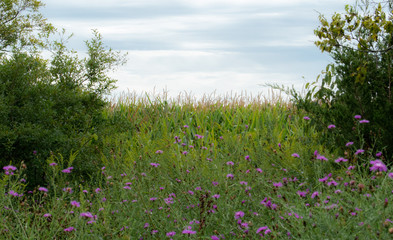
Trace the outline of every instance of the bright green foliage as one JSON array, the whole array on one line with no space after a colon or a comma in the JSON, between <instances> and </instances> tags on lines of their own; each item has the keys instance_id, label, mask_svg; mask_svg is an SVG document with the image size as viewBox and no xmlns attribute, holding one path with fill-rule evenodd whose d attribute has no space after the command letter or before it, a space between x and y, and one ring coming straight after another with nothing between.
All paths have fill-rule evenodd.
<instances>
[{"instance_id":1,"label":"bright green foliage","mask_svg":"<svg viewBox=\"0 0 393 240\"><path fill-rule=\"evenodd\" d=\"M344 14L334 14L330 22L323 16L319 16L321 25L314 33L320 39L314 43L324 52L328 52L335 62L327 66L325 71L314 83L306 85L307 92L306 97L294 96L297 106L315 115L320 122L316 122L321 130L329 124L338 125L334 141L340 146L349 141L355 141L355 133L352 129L355 122L354 115L361 115L363 119L369 120L370 124L365 124L363 131L365 148L377 145L379 149L385 147L390 156L393 152L393 122L392 86L393 48L393 16L391 9L387 10L380 4L363 3L354 7L348 5Z\"/></svg>"},{"instance_id":2,"label":"bright green foliage","mask_svg":"<svg viewBox=\"0 0 393 240\"><path fill-rule=\"evenodd\" d=\"M38 12L39 8L43 6L43 2L36 0L0 0L0 57L5 51L9 51L16 48L19 49L30 47L34 48L46 45L42 37L46 37L54 31L54 29L52 25L46 22L42 15Z\"/></svg>"}]
</instances>

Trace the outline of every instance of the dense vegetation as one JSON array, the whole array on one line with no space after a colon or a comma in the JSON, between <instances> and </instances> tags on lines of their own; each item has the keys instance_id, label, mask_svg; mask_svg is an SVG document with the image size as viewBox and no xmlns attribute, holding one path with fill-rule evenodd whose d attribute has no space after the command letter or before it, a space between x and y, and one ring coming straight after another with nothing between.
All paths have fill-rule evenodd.
<instances>
[{"instance_id":1,"label":"dense vegetation","mask_svg":"<svg viewBox=\"0 0 393 240\"><path fill-rule=\"evenodd\" d=\"M110 102L104 99L114 87L115 81L107 76L108 71L125 61L123 56L104 47L100 33L94 31L93 39L86 42L88 57L81 60L74 51L67 49L63 40L49 41L55 30L38 12L41 2L36 0L0 0L0 151L0 162L4 169L0 176L0 239L212 239L268 238L275 239L389 239L393 233L393 183L390 125L391 114L390 91L391 19L387 20L380 6L376 5L375 18L370 18L348 6L344 21L336 14L330 24L321 16L321 28L315 32L322 39L317 44L321 50L331 52L336 63L328 66L320 87L311 84L305 97L292 91L292 102L275 99L237 97L194 100L183 96L177 102L164 96L126 95ZM359 50L346 44L346 31L355 31ZM43 49L52 50L53 56L45 60L39 53Z\"/></svg>"}]
</instances>

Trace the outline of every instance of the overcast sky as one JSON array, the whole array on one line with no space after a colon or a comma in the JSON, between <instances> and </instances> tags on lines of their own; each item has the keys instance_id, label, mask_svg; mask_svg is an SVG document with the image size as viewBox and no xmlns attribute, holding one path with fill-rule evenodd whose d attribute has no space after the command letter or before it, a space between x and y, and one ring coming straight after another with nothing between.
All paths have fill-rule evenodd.
<instances>
[{"instance_id":1,"label":"overcast sky","mask_svg":"<svg viewBox=\"0 0 393 240\"><path fill-rule=\"evenodd\" d=\"M103 36L105 44L117 50L128 52L128 63L119 69L112 75L118 79L118 92L130 90L151 92L155 88L157 92L166 88L171 96L176 96L181 92L190 92L198 96L215 91L219 94L231 92L238 93L245 91L249 94L256 95L261 92L266 93L266 89L259 85L267 83L276 83L301 88L304 83L313 81L331 60L326 53L321 53L313 43L314 37L313 32L318 26L318 12L330 17L335 12L343 12L345 4L351 4L356 1L334 0L109 0L42 0L46 5L42 12L56 27L65 29L75 35L69 43L70 47L82 52L85 50L83 41L92 38L91 29L97 29Z\"/></svg>"}]
</instances>

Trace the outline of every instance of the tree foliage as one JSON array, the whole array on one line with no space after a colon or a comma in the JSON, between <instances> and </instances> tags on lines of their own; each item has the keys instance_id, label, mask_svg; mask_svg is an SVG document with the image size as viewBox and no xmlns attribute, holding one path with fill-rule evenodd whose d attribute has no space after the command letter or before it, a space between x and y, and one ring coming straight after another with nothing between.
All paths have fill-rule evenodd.
<instances>
[{"instance_id":1,"label":"tree foliage","mask_svg":"<svg viewBox=\"0 0 393 240\"><path fill-rule=\"evenodd\" d=\"M78 156L73 164L78 167L79 175L87 176L100 165L100 130L105 124L102 111L106 105L105 96L115 88L115 80L108 76L108 72L120 65L125 63L125 56L108 48L103 44L102 37L97 31L93 30L93 38L85 42L87 49L87 58L80 58L75 51L67 49L64 37L57 41L49 41L48 36L55 31L45 20L38 11L42 4L39 0L0 0L0 49L3 53L0 57L0 163L7 166L10 162L17 164L24 161L29 169L28 173L31 187L45 183L44 165L48 157L59 153L63 155L65 159L73 152L78 152ZM48 59L44 59L39 53L43 50L48 50L52 52L52 56Z\"/></svg>"},{"instance_id":2,"label":"tree foliage","mask_svg":"<svg viewBox=\"0 0 393 240\"><path fill-rule=\"evenodd\" d=\"M348 141L354 140L357 126L353 116L358 114L371 122L367 125L362 127L366 142L360 143L365 148L386 149L391 157L393 150L393 106L392 101L393 33L393 23L392 2L378 2L363 1L353 6L346 5L344 14L335 13L329 20L321 14L319 18L321 25L314 31L318 39L315 44L323 52L328 52L335 62L328 65L323 73L314 82L305 86L307 91L304 97L294 94L297 106L313 114L320 120L319 125L321 129L328 124L334 123L339 127L335 139L337 145L342 146Z\"/></svg>"}]
</instances>

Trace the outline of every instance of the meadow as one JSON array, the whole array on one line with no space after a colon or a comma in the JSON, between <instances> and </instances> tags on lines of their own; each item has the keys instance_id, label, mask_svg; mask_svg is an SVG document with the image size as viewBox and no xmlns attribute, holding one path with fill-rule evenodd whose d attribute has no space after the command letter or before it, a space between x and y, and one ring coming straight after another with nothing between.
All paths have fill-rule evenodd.
<instances>
[{"instance_id":1,"label":"meadow","mask_svg":"<svg viewBox=\"0 0 393 240\"><path fill-rule=\"evenodd\" d=\"M97 177L92 180L84 180L74 176L78 163L78 151L73 152L67 160L57 153L48 158L45 170L49 177L49 184L30 190L26 189L25 173L30 170L23 164L2 166L0 194L1 214L0 239L244 239L391 239L393 235L393 173L382 149L365 148L361 133L369 122L360 115L353 116L353 128L358 134L357 139L349 139L347 144L338 149L332 149L323 141L333 136L338 126L326 125L326 131L317 131L313 123L319 121L298 110L289 102L277 97L266 99L260 96L248 96L206 97L198 100L185 96L170 100L163 96L129 94L122 96L109 104L103 113L109 126L103 140L106 151L102 151Z\"/></svg>"}]
</instances>

